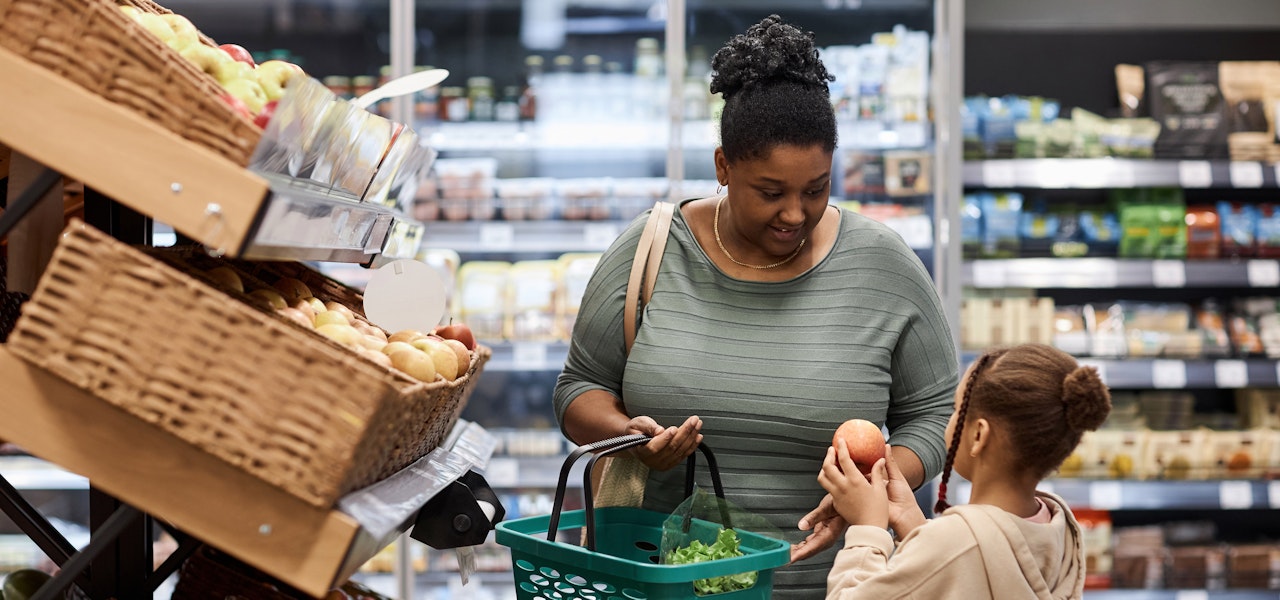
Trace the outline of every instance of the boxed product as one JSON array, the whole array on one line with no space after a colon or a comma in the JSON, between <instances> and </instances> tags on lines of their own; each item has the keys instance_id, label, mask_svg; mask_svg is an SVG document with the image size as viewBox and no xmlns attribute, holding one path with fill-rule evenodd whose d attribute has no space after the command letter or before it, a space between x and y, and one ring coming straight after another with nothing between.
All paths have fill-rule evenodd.
<instances>
[{"instance_id":1,"label":"boxed product","mask_svg":"<svg viewBox=\"0 0 1280 600\"><path fill-rule=\"evenodd\" d=\"M1255 206L1247 203L1220 201L1216 205L1219 221L1221 225L1222 255L1226 257L1254 257L1257 253L1256 235L1258 227L1258 214Z\"/></svg>"},{"instance_id":2,"label":"boxed product","mask_svg":"<svg viewBox=\"0 0 1280 600\"><path fill-rule=\"evenodd\" d=\"M843 154L843 192L845 198L854 199L869 195L881 195L886 193L885 157L880 153L871 151L851 150Z\"/></svg>"},{"instance_id":3,"label":"boxed product","mask_svg":"<svg viewBox=\"0 0 1280 600\"><path fill-rule=\"evenodd\" d=\"M458 271L457 292L455 304L455 310L461 320L469 325L477 339L500 340L504 338L506 292L511 266L509 262L495 261L472 261L462 265Z\"/></svg>"},{"instance_id":4,"label":"boxed product","mask_svg":"<svg viewBox=\"0 0 1280 600\"><path fill-rule=\"evenodd\" d=\"M1047 257L1053 255L1053 249L1059 240L1060 228L1060 218L1059 213L1051 210L1044 199L1037 199L1036 201L1025 203L1019 221L1020 249L1019 255L1024 258Z\"/></svg>"},{"instance_id":5,"label":"boxed product","mask_svg":"<svg viewBox=\"0 0 1280 600\"><path fill-rule=\"evenodd\" d=\"M550 341L559 337L556 315L559 292L557 262L552 260L532 260L515 262L508 271L505 304L505 337L510 340L531 341Z\"/></svg>"},{"instance_id":6,"label":"boxed product","mask_svg":"<svg viewBox=\"0 0 1280 600\"><path fill-rule=\"evenodd\" d=\"M1135 303L1126 305L1126 318L1125 329L1128 342L1128 355L1134 357L1162 357L1195 358L1203 353L1203 337L1198 331L1191 328L1191 311L1188 305L1180 303Z\"/></svg>"},{"instance_id":7,"label":"boxed product","mask_svg":"<svg viewBox=\"0 0 1280 600\"><path fill-rule=\"evenodd\" d=\"M891 196L919 196L931 193L931 157L928 153L913 151L889 151L884 154L884 175L885 191Z\"/></svg>"},{"instance_id":8,"label":"boxed product","mask_svg":"<svg viewBox=\"0 0 1280 600\"><path fill-rule=\"evenodd\" d=\"M1138 188L1111 191L1111 196L1117 205L1122 233L1118 255L1123 258L1186 258L1186 210L1182 190L1175 188Z\"/></svg>"},{"instance_id":9,"label":"boxed product","mask_svg":"<svg viewBox=\"0 0 1280 600\"><path fill-rule=\"evenodd\" d=\"M1111 516L1107 511L1089 509L1073 508L1073 513L1080 528L1086 572L1084 588L1089 589L1105 589L1110 587L1114 553Z\"/></svg>"},{"instance_id":10,"label":"boxed product","mask_svg":"<svg viewBox=\"0 0 1280 600\"><path fill-rule=\"evenodd\" d=\"M493 218L496 211L494 200L494 180L497 169L497 160L493 158L452 158L436 160L434 168L441 201L441 208L445 219L455 221L468 219L489 220Z\"/></svg>"},{"instance_id":11,"label":"boxed product","mask_svg":"<svg viewBox=\"0 0 1280 600\"><path fill-rule=\"evenodd\" d=\"M1115 212L1108 210L1095 209L1081 211L1078 216L1081 240L1087 247L1086 255L1091 256L1115 256L1121 236L1121 230L1119 220Z\"/></svg>"},{"instance_id":12,"label":"boxed product","mask_svg":"<svg viewBox=\"0 0 1280 600\"><path fill-rule=\"evenodd\" d=\"M1181 480L1190 479L1204 479L1208 471L1205 466L1203 455L1206 432L1198 430L1182 430L1180 431L1152 431L1148 433L1144 456L1141 462L1141 475L1143 479Z\"/></svg>"},{"instance_id":13,"label":"boxed product","mask_svg":"<svg viewBox=\"0 0 1280 600\"><path fill-rule=\"evenodd\" d=\"M1164 61L1144 64L1147 106L1151 117L1158 121L1162 128L1154 147L1156 158L1228 159L1228 141L1229 125L1226 106L1219 85L1219 65L1213 62L1181 62Z\"/></svg>"},{"instance_id":14,"label":"boxed product","mask_svg":"<svg viewBox=\"0 0 1280 600\"><path fill-rule=\"evenodd\" d=\"M1208 205L1195 205L1187 207L1185 220L1187 227L1187 259L1217 259L1221 255L1222 245L1222 231L1218 215L1214 206Z\"/></svg>"},{"instance_id":15,"label":"boxed product","mask_svg":"<svg viewBox=\"0 0 1280 600\"><path fill-rule=\"evenodd\" d=\"M979 196L981 205L983 241L982 246L983 256L991 258L1006 258L1017 257L1020 252L1019 224L1023 203L1022 194L1009 192L1001 193L984 193Z\"/></svg>"},{"instance_id":16,"label":"boxed product","mask_svg":"<svg viewBox=\"0 0 1280 600\"><path fill-rule=\"evenodd\" d=\"M1207 546L1175 546L1168 549L1168 566L1165 579L1165 587L1169 589L1188 589L1219 590L1225 588L1227 555L1226 548L1220 545L1209 545Z\"/></svg>"},{"instance_id":17,"label":"boxed product","mask_svg":"<svg viewBox=\"0 0 1280 600\"><path fill-rule=\"evenodd\" d=\"M1270 202L1256 204L1257 222L1255 239L1257 256L1261 258L1280 258L1280 205Z\"/></svg>"},{"instance_id":18,"label":"boxed product","mask_svg":"<svg viewBox=\"0 0 1280 600\"><path fill-rule=\"evenodd\" d=\"M1119 589L1159 589L1163 586L1166 549L1163 528L1157 526L1120 527L1114 530L1113 538L1114 548L1114 564L1112 574L1112 587Z\"/></svg>"},{"instance_id":19,"label":"boxed product","mask_svg":"<svg viewBox=\"0 0 1280 600\"><path fill-rule=\"evenodd\" d=\"M1227 323L1223 309L1219 303L1211 298L1201 303L1194 311L1195 326L1201 338L1202 356L1210 358L1220 358L1229 356L1231 352L1231 341L1227 329Z\"/></svg>"},{"instance_id":20,"label":"boxed product","mask_svg":"<svg viewBox=\"0 0 1280 600\"><path fill-rule=\"evenodd\" d=\"M1270 129L1265 108L1266 90L1269 83L1280 78L1280 62L1248 61L1226 61L1219 64L1220 85L1226 107L1228 126L1228 142L1231 159L1239 161L1265 161L1269 159L1272 144L1269 134Z\"/></svg>"},{"instance_id":21,"label":"boxed product","mask_svg":"<svg viewBox=\"0 0 1280 600\"><path fill-rule=\"evenodd\" d=\"M1280 589L1280 544L1233 544L1227 548L1227 564L1226 587L1233 589L1273 590Z\"/></svg>"},{"instance_id":22,"label":"boxed product","mask_svg":"<svg viewBox=\"0 0 1280 600\"><path fill-rule=\"evenodd\" d=\"M554 180L550 178L514 178L510 179L499 179L494 182L495 193L501 205L503 219L511 221L532 220L545 220L551 218Z\"/></svg>"},{"instance_id":23,"label":"boxed product","mask_svg":"<svg viewBox=\"0 0 1280 600\"><path fill-rule=\"evenodd\" d=\"M1264 472L1263 460L1267 457L1269 437L1265 432L1258 430L1242 430L1238 431L1210 431L1205 434L1205 454L1204 461L1208 468L1205 478L1218 479L1252 479L1261 477Z\"/></svg>"}]
</instances>

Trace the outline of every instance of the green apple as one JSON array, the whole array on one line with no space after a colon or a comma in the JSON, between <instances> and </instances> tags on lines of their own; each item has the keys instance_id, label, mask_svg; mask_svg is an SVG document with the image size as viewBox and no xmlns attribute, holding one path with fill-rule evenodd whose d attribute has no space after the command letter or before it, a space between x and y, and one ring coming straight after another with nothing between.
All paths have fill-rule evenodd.
<instances>
[{"instance_id":1,"label":"green apple","mask_svg":"<svg viewBox=\"0 0 1280 600\"><path fill-rule=\"evenodd\" d=\"M122 5L118 8L120 8L121 12L136 22L139 18L139 15L143 14L135 7L126 5Z\"/></svg>"},{"instance_id":2,"label":"green apple","mask_svg":"<svg viewBox=\"0 0 1280 600\"><path fill-rule=\"evenodd\" d=\"M266 93L268 100L279 100L283 95L285 86L291 78L303 74L298 66L283 60L268 60L258 65L255 71L256 77Z\"/></svg>"},{"instance_id":3,"label":"green apple","mask_svg":"<svg viewBox=\"0 0 1280 600\"><path fill-rule=\"evenodd\" d=\"M437 373L441 375L447 380L452 381L459 375L457 357L454 351L437 338L425 337L412 341L411 345L430 356Z\"/></svg>"},{"instance_id":4,"label":"green apple","mask_svg":"<svg viewBox=\"0 0 1280 600\"><path fill-rule=\"evenodd\" d=\"M181 56L202 71L216 78L219 66L223 62L234 62L226 54L220 50L200 44L191 44L178 52Z\"/></svg>"},{"instance_id":5,"label":"green apple","mask_svg":"<svg viewBox=\"0 0 1280 600\"><path fill-rule=\"evenodd\" d=\"M435 382L437 372L431 357L417 350L398 350L389 355L393 366L414 378L424 382Z\"/></svg>"},{"instance_id":6,"label":"green apple","mask_svg":"<svg viewBox=\"0 0 1280 600\"><path fill-rule=\"evenodd\" d=\"M171 26L159 15L148 13L137 12L135 19L142 27L154 35L169 47L174 47L176 36Z\"/></svg>"},{"instance_id":7,"label":"green apple","mask_svg":"<svg viewBox=\"0 0 1280 600\"><path fill-rule=\"evenodd\" d=\"M340 344L348 346L359 346L363 336L351 326L347 325L331 324L316 327L316 332L321 334Z\"/></svg>"},{"instance_id":8,"label":"green apple","mask_svg":"<svg viewBox=\"0 0 1280 600\"><path fill-rule=\"evenodd\" d=\"M174 34L173 41L169 43L170 47L178 51L195 44L204 45L200 42L199 35L199 31L187 18L177 14L157 15L169 25L172 32Z\"/></svg>"},{"instance_id":9,"label":"green apple","mask_svg":"<svg viewBox=\"0 0 1280 600\"><path fill-rule=\"evenodd\" d=\"M341 325L349 325L347 319L342 314L332 311L327 311L315 314L314 323L315 327L319 327L330 324Z\"/></svg>"},{"instance_id":10,"label":"green apple","mask_svg":"<svg viewBox=\"0 0 1280 600\"><path fill-rule=\"evenodd\" d=\"M255 80L247 78L237 79L222 83L223 88L230 94L242 101L252 114L256 114L261 111L267 101L265 93ZM231 64L243 65L243 63L234 62Z\"/></svg>"},{"instance_id":11,"label":"green apple","mask_svg":"<svg viewBox=\"0 0 1280 600\"><path fill-rule=\"evenodd\" d=\"M247 79L257 83L252 67L245 63L236 60L227 55L228 60L219 61L216 66L214 75L217 80L224 85L232 81L242 79Z\"/></svg>"}]
</instances>

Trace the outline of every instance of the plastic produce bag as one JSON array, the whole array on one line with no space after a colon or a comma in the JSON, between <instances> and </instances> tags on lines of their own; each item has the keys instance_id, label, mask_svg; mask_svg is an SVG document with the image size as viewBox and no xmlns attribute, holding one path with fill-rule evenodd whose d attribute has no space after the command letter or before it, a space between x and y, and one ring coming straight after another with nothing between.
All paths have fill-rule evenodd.
<instances>
[{"instance_id":1,"label":"plastic produce bag","mask_svg":"<svg viewBox=\"0 0 1280 600\"><path fill-rule=\"evenodd\" d=\"M695 488L693 493L664 521L660 548L662 564L686 564L740 556L738 531L747 531L780 540L784 538L781 531L761 517L745 510L700 488ZM693 584L697 595L715 594L752 588L758 579L756 571L738 574L695 580Z\"/></svg>"}]
</instances>

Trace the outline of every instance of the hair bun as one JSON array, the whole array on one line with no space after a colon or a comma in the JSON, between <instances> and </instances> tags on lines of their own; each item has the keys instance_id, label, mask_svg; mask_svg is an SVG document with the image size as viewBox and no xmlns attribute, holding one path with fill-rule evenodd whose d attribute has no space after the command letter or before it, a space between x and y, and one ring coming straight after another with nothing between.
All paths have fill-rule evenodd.
<instances>
[{"instance_id":1,"label":"hair bun","mask_svg":"<svg viewBox=\"0 0 1280 600\"><path fill-rule=\"evenodd\" d=\"M812 32L805 32L784 22L778 15L774 14L753 25L743 34L736 35L714 55L712 62L713 76L710 88L712 93L721 93L725 99L754 84L772 79L785 80L827 89L827 82L834 80L820 60Z\"/></svg>"},{"instance_id":2,"label":"hair bun","mask_svg":"<svg viewBox=\"0 0 1280 600\"><path fill-rule=\"evenodd\" d=\"M1063 399L1067 424L1072 430L1080 432L1097 429L1107 418L1111 409L1109 390L1100 378L1095 367L1080 366L1066 376L1063 383Z\"/></svg>"}]
</instances>

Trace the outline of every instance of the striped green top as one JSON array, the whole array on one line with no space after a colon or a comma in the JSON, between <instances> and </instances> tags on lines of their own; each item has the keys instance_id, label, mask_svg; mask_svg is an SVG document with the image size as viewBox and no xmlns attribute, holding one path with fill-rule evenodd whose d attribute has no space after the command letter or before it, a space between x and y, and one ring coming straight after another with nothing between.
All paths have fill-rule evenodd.
<instances>
[{"instance_id":1,"label":"striped green top","mask_svg":"<svg viewBox=\"0 0 1280 600\"><path fill-rule=\"evenodd\" d=\"M910 447L923 461L927 480L940 472L945 456L943 437L958 376L953 343L936 290L919 259L892 229L857 214L843 210L837 240L829 255L807 272L783 282L752 282L729 277L710 261L677 209L651 301L645 308L629 361L624 351L623 308L629 270L647 214L635 220L604 254L584 294L565 366L553 394L557 418L562 422L566 406L581 393L598 388L623 397L629 415L648 415L664 426L680 425L690 414L702 417L704 440L716 454L728 499L746 510L766 517L795 543L806 536L795 527L802 516L817 506L825 492L815 480L837 425L850 418L861 418L887 426L892 444ZM775 571L774 598L822 598L835 548L810 560ZM644 508L669 513L683 500L683 468L649 474ZM705 471L698 476L699 485L711 490Z\"/></svg>"}]
</instances>

